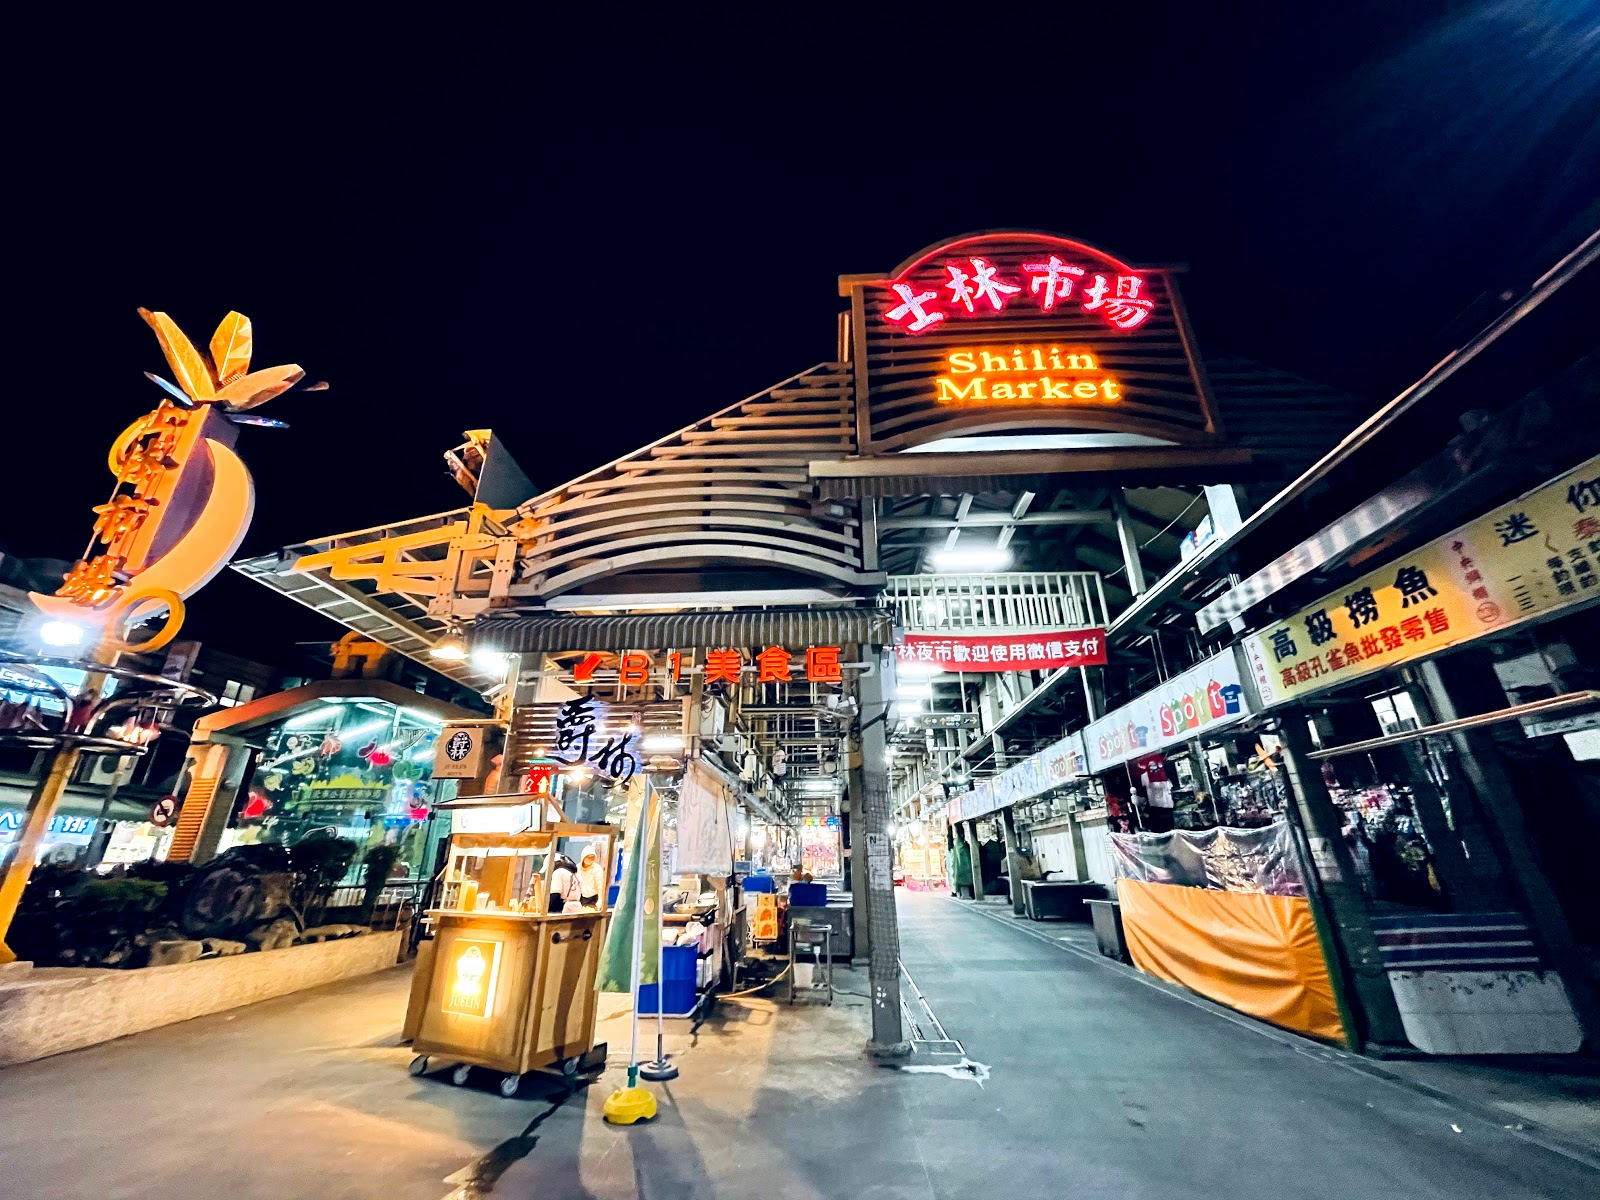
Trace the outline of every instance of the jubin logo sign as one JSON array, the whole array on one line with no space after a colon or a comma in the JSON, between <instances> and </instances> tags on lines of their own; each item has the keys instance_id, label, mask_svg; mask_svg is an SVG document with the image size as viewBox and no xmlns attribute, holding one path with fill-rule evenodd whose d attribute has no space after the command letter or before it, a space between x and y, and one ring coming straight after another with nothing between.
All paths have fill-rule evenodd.
<instances>
[{"instance_id":1,"label":"jubin logo sign","mask_svg":"<svg viewBox=\"0 0 1600 1200\"><path fill-rule=\"evenodd\" d=\"M452 948L453 958L442 1009L451 1014L488 1019L492 1015L501 948L501 942L484 940L457 940Z\"/></svg>"}]
</instances>

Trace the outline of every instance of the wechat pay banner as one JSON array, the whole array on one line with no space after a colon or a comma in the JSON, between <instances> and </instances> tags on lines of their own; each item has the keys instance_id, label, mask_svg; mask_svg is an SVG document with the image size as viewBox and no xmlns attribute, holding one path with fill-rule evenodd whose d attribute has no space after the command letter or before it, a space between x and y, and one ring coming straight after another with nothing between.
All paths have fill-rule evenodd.
<instances>
[{"instance_id":1,"label":"wechat pay banner","mask_svg":"<svg viewBox=\"0 0 1600 1200\"><path fill-rule=\"evenodd\" d=\"M1251 714L1234 652L1230 649L1201 663L1087 726L1082 732L1089 773L1097 773L1125 761L1230 725Z\"/></svg>"}]
</instances>

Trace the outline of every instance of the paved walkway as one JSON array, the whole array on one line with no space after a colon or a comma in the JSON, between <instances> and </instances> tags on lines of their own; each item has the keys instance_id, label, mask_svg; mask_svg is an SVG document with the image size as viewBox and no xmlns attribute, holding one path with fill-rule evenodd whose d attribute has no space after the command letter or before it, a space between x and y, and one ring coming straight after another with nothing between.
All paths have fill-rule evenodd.
<instances>
[{"instance_id":1,"label":"paved walkway","mask_svg":"<svg viewBox=\"0 0 1600 1200\"><path fill-rule=\"evenodd\" d=\"M407 980L402 969L0 1072L0 1191L17 1197L367 1199L502 1197L872 1198L1187 1197L1271 1198L1591 1197L1600 1189L1600 1173L1478 1115L1388 1082L1297 1039L1273 1037L1072 951L1074 930L1020 923L934 895L901 898L905 962L951 1036L963 1041L971 1069L908 1073L871 1066L860 1052L867 1020L864 997L845 995L833 1009L797 1009L762 1001L736 1003L692 1038L681 1024L671 1036L684 1076L660 1088L663 1112L651 1126L610 1129L598 1111L620 1072L582 1094L532 1091L506 1102L487 1078L455 1089L444 1078L410 1079L397 1034ZM606 1033L623 1050L626 1020L609 1020ZM956 1056L914 1064L949 1068Z\"/></svg>"}]
</instances>

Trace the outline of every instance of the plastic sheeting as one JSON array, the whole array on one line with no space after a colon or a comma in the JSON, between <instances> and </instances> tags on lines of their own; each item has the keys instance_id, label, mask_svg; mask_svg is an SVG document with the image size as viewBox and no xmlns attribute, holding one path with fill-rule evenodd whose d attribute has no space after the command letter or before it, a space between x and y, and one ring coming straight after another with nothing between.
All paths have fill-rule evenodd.
<instances>
[{"instance_id":1,"label":"plastic sheeting","mask_svg":"<svg viewBox=\"0 0 1600 1200\"><path fill-rule=\"evenodd\" d=\"M1299 1033L1334 1042L1347 1040L1308 901L1302 897L1226 891L1144 882L1124 877L1116 882L1126 944L1134 964L1143 971L1182 986L1243 1013Z\"/></svg>"},{"instance_id":2,"label":"plastic sheeting","mask_svg":"<svg viewBox=\"0 0 1600 1200\"><path fill-rule=\"evenodd\" d=\"M733 873L732 804L721 781L697 761L692 761L680 787L677 812L677 843L671 871L676 875L703 874L724 879Z\"/></svg>"},{"instance_id":3,"label":"plastic sheeting","mask_svg":"<svg viewBox=\"0 0 1600 1200\"><path fill-rule=\"evenodd\" d=\"M1221 827L1203 831L1182 830L1159 834L1139 833L1110 835L1115 878L1228 892L1304 897L1306 893L1304 877L1287 824L1280 820L1263 827L1247 829Z\"/></svg>"}]
</instances>

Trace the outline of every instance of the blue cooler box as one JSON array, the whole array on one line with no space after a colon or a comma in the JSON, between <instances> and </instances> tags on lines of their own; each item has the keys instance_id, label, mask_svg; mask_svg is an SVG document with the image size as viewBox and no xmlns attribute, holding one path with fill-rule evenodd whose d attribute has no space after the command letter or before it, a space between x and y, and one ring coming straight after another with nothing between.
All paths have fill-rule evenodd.
<instances>
[{"instance_id":1,"label":"blue cooler box","mask_svg":"<svg viewBox=\"0 0 1600 1200\"><path fill-rule=\"evenodd\" d=\"M655 1014L658 1010L658 989L664 994L664 1006L661 1010L666 1015L684 1015L692 1011L697 1000L696 983L698 948L694 946L668 946L663 948L663 985L660 990L656 984L640 984L638 1011L641 1014Z\"/></svg>"}]
</instances>

